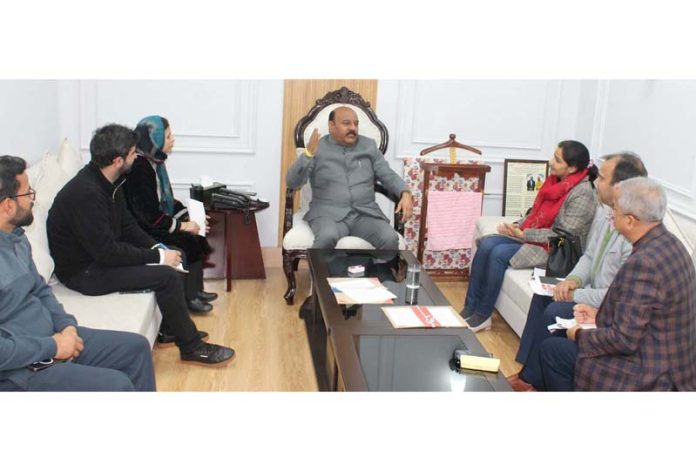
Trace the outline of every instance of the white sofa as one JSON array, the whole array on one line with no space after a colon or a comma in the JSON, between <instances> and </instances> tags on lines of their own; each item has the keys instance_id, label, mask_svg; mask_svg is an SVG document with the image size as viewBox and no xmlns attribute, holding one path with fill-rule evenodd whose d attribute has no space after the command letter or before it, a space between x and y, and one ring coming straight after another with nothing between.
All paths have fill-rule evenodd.
<instances>
[{"instance_id":1,"label":"white sofa","mask_svg":"<svg viewBox=\"0 0 696 471\"><path fill-rule=\"evenodd\" d=\"M533 293L529 285L532 269L517 269L507 268L501 290L494 307L516 333L521 336L524 328ZM519 218L512 217L484 216L477 221L474 236L474 240L484 235L496 233L497 226L504 221L510 223ZM667 228L677 236L684 244L692 257L696 257L693 246L689 241L695 238L688 238L678 225L669 209L664 221ZM475 244L472 253L472 261L476 249Z\"/></svg>"},{"instance_id":2,"label":"white sofa","mask_svg":"<svg viewBox=\"0 0 696 471\"><path fill-rule=\"evenodd\" d=\"M114 293L102 296L86 296L69 289L58 281L53 274L54 262L50 255L46 231L46 220L48 212L57 193L77 172L83 165L82 159L65 140L61 145L58 155L46 154L42 160L30 166L28 170L30 186L36 190L36 199L34 207L34 223L26 228L26 233L32 247L32 256L39 272L49 283L58 299L63 305L66 311L76 317L80 325L93 328L133 332L141 334L147 338L151 346L154 345L161 320L161 316L153 293L144 293L124 294Z\"/></svg>"}]
</instances>

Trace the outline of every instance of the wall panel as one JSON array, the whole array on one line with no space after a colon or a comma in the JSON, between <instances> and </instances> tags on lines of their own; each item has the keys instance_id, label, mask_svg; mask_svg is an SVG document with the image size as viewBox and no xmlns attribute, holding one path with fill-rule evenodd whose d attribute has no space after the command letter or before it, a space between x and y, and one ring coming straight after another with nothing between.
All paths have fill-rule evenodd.
<instances>
[{"instance_id":1,"label":"wall panel","mask_svg":"<svg viewBox=\"0 0 696 471\"><path fill-rule=\"evenodd\" d=\"M392 147L387 153L387 158L395 169L402 167L396 163L406 157L417 157L422 149L446 141L450 133L456 134L458 141L482 149L482 157L459 150L460 159L478 159L491 166L491 172L486 180L486 195L484 199L484 214L492 215L501 214L503 173L503 162L507 158L546 160L551 156L558 141L565 139L577 139L590 147L594 120L594 106L581 106L580 96L588 94L579 81L539 80L437 80L433 81L380 81L380 117L392 132ZM428 154L432 156L448 158L447 150Z\"/></svg>"},{"instance_id":2,"label":"wall panel","mask_svg":"<svg viewBox=\"0 0 696 471\"><path fill-rule=\"evenodd\" d=\"M94 129L107 123L114 122L134 127L142 117L153 114L165 116L170 121L176 142L167 164L174 192L178 199L187 200L189 184L200 182L200 175L208 175L232 188L254 191L272 203L278 200L278 186L280 153L282 108L282 81L216 80L105 80L105 81L79 81L79 140L83 156L89 159L89 142ZM277 212L272 208L256 214L262 246L276 246Z\"/></svg>"}]
</instances>

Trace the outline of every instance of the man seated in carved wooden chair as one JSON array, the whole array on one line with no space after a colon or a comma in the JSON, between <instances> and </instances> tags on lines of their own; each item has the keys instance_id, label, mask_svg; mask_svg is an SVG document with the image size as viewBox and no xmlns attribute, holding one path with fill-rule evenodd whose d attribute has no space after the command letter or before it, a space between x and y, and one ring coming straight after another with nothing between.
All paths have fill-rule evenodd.
<instances>
[{"instance_id":1,"label":"man seated in carved wooden chair","mask_svg":"<svg viewBox=\"0 0 696 471\"><path fill-rule=\"evenodd\" d=\"M312 198L304 218L309 224L314 237L310 247L322 248L350 248L398 249L400 244L398 235L390 225L389 220L380 209L375 198L375 183L379 181L386 191L397 204L395 212L402 212L400 223L411 217L413 206L412 197L405 183L389 166L374 140L359 133L359 121L355 108L350 106L340 106L331 110L328 119L329 134L321 137L318 129L314 129L304 150L288 171L286 181L288 188L292 190L300 187L309 181L311 186ZM296 261L291 263L287 256L288 251L284 250L284 266L289 286L285 298L290 304L294 295L294 275L292 271L296 266ZM337 242L349 236L357 237L367 242L353 246Z\"/></svg>"}]
</instances>

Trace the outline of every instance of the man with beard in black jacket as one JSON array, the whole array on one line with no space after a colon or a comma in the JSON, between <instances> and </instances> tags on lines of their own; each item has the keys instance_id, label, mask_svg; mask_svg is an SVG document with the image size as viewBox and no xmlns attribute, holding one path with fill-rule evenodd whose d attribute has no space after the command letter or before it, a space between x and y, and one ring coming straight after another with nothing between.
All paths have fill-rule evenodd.
<instances>
[{"instance_id":1,"label":"man with beard in black jacket","mask_svg":"<svg viewBox=\"0 0 696 471\"><path fill-rule=\"evenodd\" d=\"M117 124L109 124L95 131L90 144L91 161L57 194L47 219L47 228L50 251L56 265L55 272L58 278L71 289L87 295L101 295L118 291L150 289L154 291L163 318L160 337L171 337L179 348L181 360L213 364L230 361L236 355L233 349L203 342L207 334L198 330L189 316L181 277L175 269L181 262L180 252L162 246L141 229L128 210L121 186L136 157L137 136L133 130Z\"/></svg>"}]
</instances>

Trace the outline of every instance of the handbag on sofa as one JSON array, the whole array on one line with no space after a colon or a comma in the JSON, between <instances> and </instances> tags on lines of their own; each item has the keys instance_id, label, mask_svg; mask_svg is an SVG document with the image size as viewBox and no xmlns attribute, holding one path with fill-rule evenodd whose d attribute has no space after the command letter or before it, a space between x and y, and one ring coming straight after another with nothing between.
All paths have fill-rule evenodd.
<instances>
[{"instance_id":1,"label":"handbag on sofa","mask_svg":"<svg viewBox=\"0 0 696 471\"><path fill-rule=\"evenodd\" d=\"M553 231L558 235L549 237L549 251L546 269L546 276L563 278L569 274L577 263L582 255L582 249L579 237L559 228L553 228Z\"/></svg>"}]
</instances>

